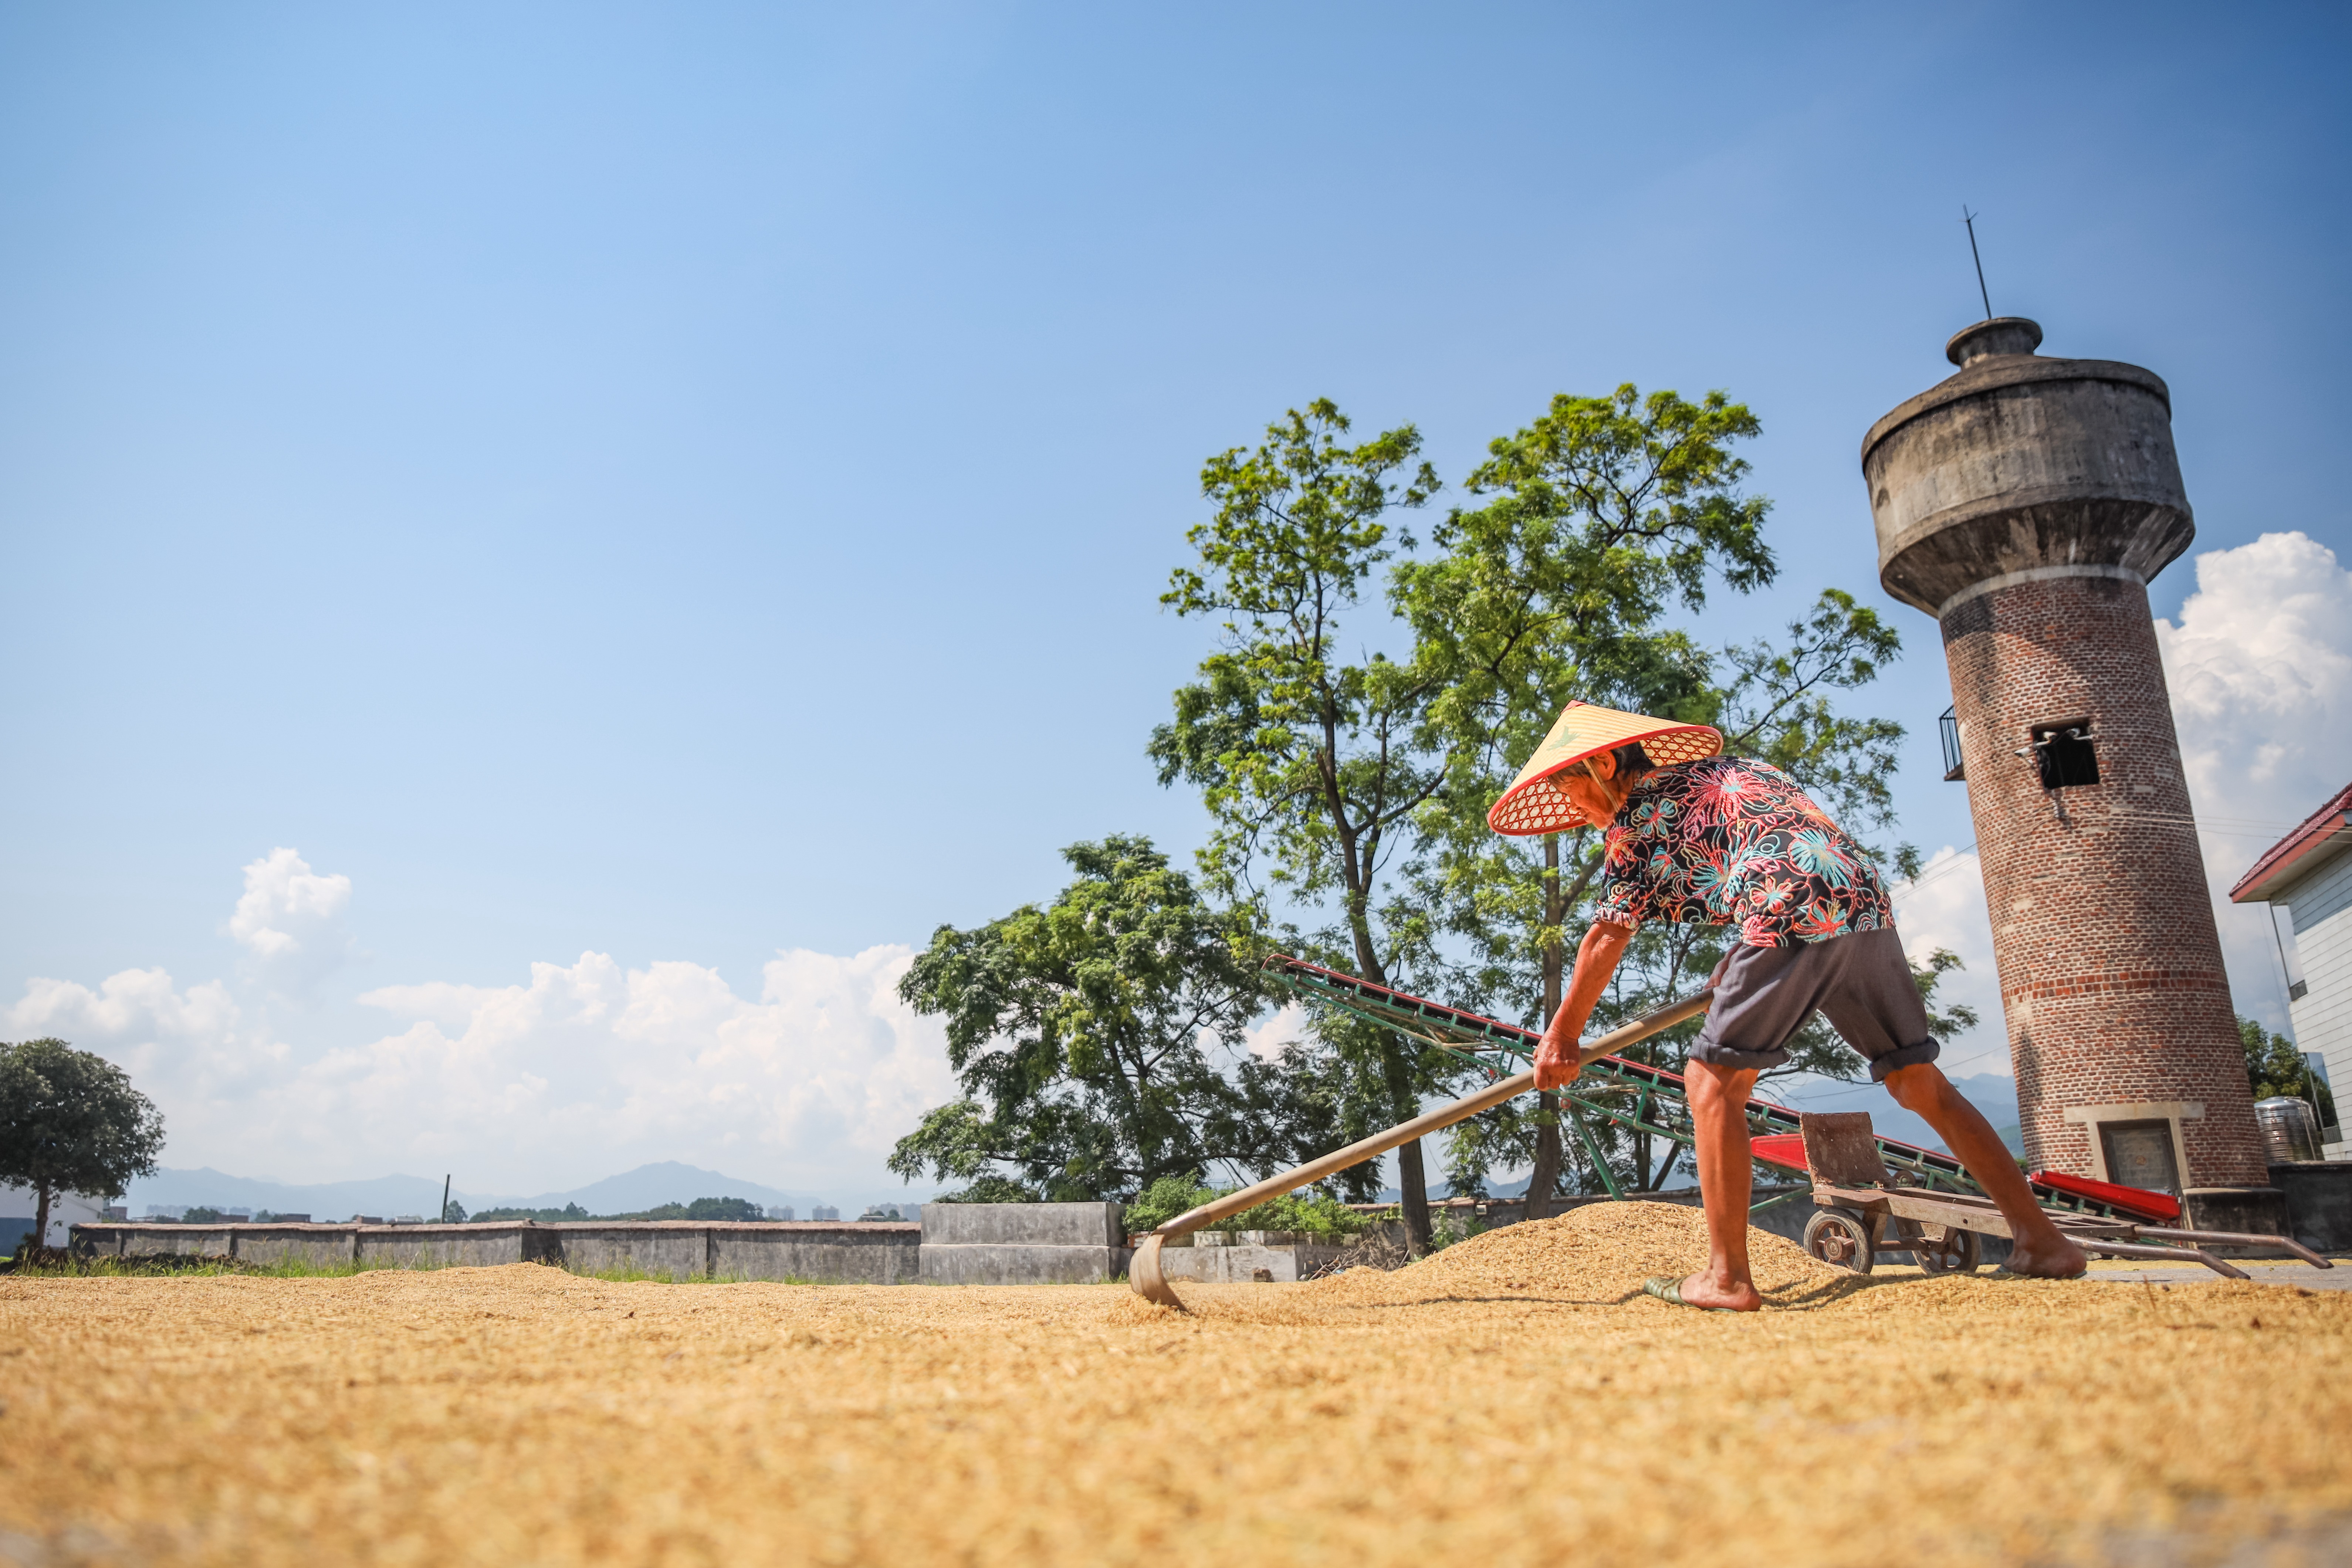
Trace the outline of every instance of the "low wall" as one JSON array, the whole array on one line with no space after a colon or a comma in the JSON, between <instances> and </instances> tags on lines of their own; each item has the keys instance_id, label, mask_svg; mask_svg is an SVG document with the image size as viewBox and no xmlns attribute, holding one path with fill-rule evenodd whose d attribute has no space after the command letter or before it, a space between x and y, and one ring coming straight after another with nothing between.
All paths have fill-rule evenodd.
<instances>
[{"instance_id":1,"label":"low wall","mask_svg":"<svg viewBox=\"0 0 2352 1568\"><path fill-rule=\"evenodd\" d=\"M2294 1239L2323 1253L2352 1249L2352 1162L2334 1161L2274 1164L2269 1167L2273 1185L2284 1194Z\"/></svg>"},{"instance_id":2,"label":"low wall","mask_svg":"<svg viewBox=\"0 0 2352 1568\"><path fill-rule=\"evenodd\" d=\"M1347 1249L1298 1235L1272 1232L1200 1232L1167 1246L1160 1254L1163 1272L1169 1279L1213 1282L1290 1282L1352 1265ZM1764 1188L1754 1193L1751 1226L1801 1244L1805 1225L1815 1211L1809 1187ZM1487 1199L1472 1203L1457 1200L1433 1205L1433 1211L1489 1229L1518 1223L1525 1212L1522 1199ZM1696 1188L1639 1194L1637 1200L1695 1207L1701 1202ZM1603 1194L1553 1199L1554 1218L1580 1207L1619 1202ZM1389 1244L1401 1259L1405 1241L1402 1222L1387 1222L1366 1234ZM1985 1237L1982 1241L2006 1257L2007 1242Z\"/></svg>"},{"instance_id":3,"label":"low wall","mask_svg":"<svg viewBox=\"0 0 2352 1568\"><path fill-rule=\"evenodd\" d=\"M2188 1188L2182 1194L2185 1228L2246 1234L2287 1236L2293 1232L2287 1196L2276 1187L2229 1187L2225 1188ZM2223 1258L2279 1256L2269 1248L2208 1244L2205 1249Z\"/></svg>"},{"instance_id":4,"label":"low wall","mask_svg":"<svg viewBox=\"0 0 2352 1568\"><path fill-rule=\"evenodd\" d=\"M81 1258L184 1256L219 1258L267 1267L289 1262L326 1267L425 1268L539 1262L585 1273L633 1271L673 1279L790 1279L812 1282L902 1283L917 1278L921 1226L901 1222L789 1222L723 1225L691 1222L576 1222L549 1225L522 1221L443 1225L384 1226L298 1224L196 1226L112 1222L76 1226L69 1245Z\"/></svg>"},{"instance_id":5,"label":"low wall","mask_svg":"<svg viewBox=\"0 0 2352 1568\"><path fill-rule=\"evenodd\" d=\"M1124 1276L1131 1254L1123 1243L1118 1203L1063 1204L926 1204L922 1211L919 1277L922 1283L947 1285L1079 1283L1106 1282Z\"/></svg>"},{"instance_id":6,"label":"low wall","mask_svg":"<svg viewBox=\"0 0 2352 1568\"><path fill-rule=\"evenodd\" d=\"M690 1222L591 1222L557 1223L541 1227L550 1233L555 1254L550 1260L576 1272L640 1272L657 1277L678 1279L709 1275L709 1226Z\"/></svg>"},{"instance_id":7,"label":"low wall","mask_svg":"<svg viewBox=\"0 0 2352 1568\"><path fill-rule=\"evenodd\" d=\"M721 1225L709 1226L709 1271L721 1278L897 1284L912 1283L919 1278L921 1225L911 1222L821 1222Z\"/></svg>"},{"instance_id":8,"label":"low wall","mask_svg":"<svg viewBox=\"0 0 2352 1568\"><path fill-rule=\"evenodd\" d=\"M111 1222L74 1226L70 1246L82 1258L170 1255L230 1258L264 1267L282 1263L415 1268L541 1262L583 1273L638 1272L660 1278L887 1284L1022 1284L1107 1282L1125 1276L1131 1258L1116 1203L926 1205L921 1223L896 1222L509 1222L401 1226L299 1224L178 1225ZM1162 1252L1162 1267L1171 1279L1293 1282L1349 1263L1345 1249L1282 1233L1200 1233ZM2352 1227L2352 1164L2314 1168L2277 1167L2313 1190L2296 1206L2331 1237L2337 1224ZM1808 1188L1780 1188L1758 1191L1754 1226L1797 1241L1814 1211ZM1468 1217L1487 1227L1516 1223L1524 1208L1519 1200L1486 1200ZM1646 1200L1695 1206L1699 1194L1688 1189L1641 1195ZM1555 1213L1615 1200L1598 1194L1554 1200ZM1984 1237L1988 1263L2006 1257L2006 1242ZM1402 1250L1402 1226L1393 1222L1376 1229Z\"/></svg>"},{"instance_id":9,"label":"low wall","mask_svg":"<svg viewBox=\"0 0 2352 1568\"><path fill-rule=\"evenodd\" d=\"M1286 1283L1314 1279L1337 1268L1348 1268L1349 1248L1277 1232L1200 1232L1164 1247L1160 1256L1163 1276L1172 1279L1238 1283Z\"/></svg>"}]
</instances>

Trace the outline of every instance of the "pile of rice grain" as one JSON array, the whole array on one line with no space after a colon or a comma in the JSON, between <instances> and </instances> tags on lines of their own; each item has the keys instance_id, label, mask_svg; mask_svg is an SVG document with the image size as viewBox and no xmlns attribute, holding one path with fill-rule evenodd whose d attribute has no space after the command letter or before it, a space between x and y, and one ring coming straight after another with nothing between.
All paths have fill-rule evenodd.
<instances>
[{"instance_id":1,"label":"pile of rice grain","mask_svg":"<svg viewBox=\"0 0 2352 1568\"><path fill-rule=\"evenodd\" d=\"M1654 1275L1685 1276L1705 1266L1708 1251L1704 1215L1696 1207L1649 1201L1585 1205L1557 1218L1503 1226L1456 1244L1393 1273L1358 1268L1309 1287L1330 1300L1367 1303L1523 1296L1592 1304L1620 1302L1639 1292L1644 1278ZM1751 1264L1759 1289L1769 1300L1857 1279L1848 1272L1817 1261L1788 1239L1751 1227L1748 1236Z\"/></svg>"},{"instance_id":2,"label":"pile of rice grain","mask_svg":"<svg viewBox=\"0 0 2352 1568\"><path fill-rule=\"evenodd\" d=\"M1486 1568L1710 1568L1730 1555L1822 1568L2342 1563L2352 1551L2352 1409L2324 1393L2352 1376L2352 1296L2227 1281L2187 1288L1874 1276L1790 1287L1765 1314L1701 1314L1625 1295L1646 1275L1695 1268L1706 1251L1695 1213L1628 1204L1479 1237L1407 1269L1301 1286L1183 1285L1189 1312L1150 1306L1120 1287L942 1288L608 1283L532 1265L324 1279L0 1279L0 1563L176 1568L391 1568L950 1564L964 1568L1152 1568L1192 1560L1371 1568L1469 1560ZM1766 1280L1819 1277L1782 1242L1753 1238Z\"/></svg>"}]
</instances>

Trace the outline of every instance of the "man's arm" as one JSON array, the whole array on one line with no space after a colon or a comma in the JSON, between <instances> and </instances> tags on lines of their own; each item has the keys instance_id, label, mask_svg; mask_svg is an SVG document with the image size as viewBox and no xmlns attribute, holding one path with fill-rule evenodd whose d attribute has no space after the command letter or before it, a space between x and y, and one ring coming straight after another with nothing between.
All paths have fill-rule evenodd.
<instances>
[{"instance_id":1,"label":"man's arm","mask_svg":"<svg viewBox=\"0 0 2352 1568\"><path fill-rule=\"evenodd\" d=\"M1545 1031L1535 1059L1538 1088L1545 1091L1563 1087L1579 1077L1578 1047L1584 1027L1627 948L1633 928L1612 921L1600 921L1591 926L1580 944L1566 996Z\"/></svg>"}]
</instances>

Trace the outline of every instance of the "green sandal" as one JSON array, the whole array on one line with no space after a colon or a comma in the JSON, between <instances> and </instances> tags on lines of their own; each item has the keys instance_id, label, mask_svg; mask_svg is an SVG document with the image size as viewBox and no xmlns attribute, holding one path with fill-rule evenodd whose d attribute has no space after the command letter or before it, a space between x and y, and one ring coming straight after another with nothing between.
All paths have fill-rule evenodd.
<instances>
[{"instance_id":1,"label":"green sandal","mask_svg":"<svg viewBox=\"0 0 2352 1568\"><path fill-rule=\"evenodd\" d=\"M1731 1313L1735 1309L1720 1307L1700 1307L1684 1300L1680 1292L1681 1280L1678 1277L1658 1276L1646 1279L1642 1287L1643 1292L1674 1306L1689 1308L1693 1310Z\"/></svg>"}]
</instances>

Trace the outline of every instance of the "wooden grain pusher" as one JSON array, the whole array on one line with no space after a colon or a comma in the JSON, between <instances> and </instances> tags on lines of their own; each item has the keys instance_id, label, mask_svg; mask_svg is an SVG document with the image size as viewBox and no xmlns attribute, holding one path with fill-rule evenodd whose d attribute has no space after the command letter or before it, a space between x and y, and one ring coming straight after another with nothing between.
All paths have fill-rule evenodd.
<instances>
[{"instance_id":1,"label":"wooden grain pusher","mask_svg":"<svg viewBox=\"0 0 2352 1568\"><path fill-rule=\"evenodd\" d=\"M1532 1058L1538 1038L1537 1032L1278 953L1265 961L1266 970L1301 998L1389 1029L1420 1045L1435 1047L1485 1069L1492 1079L1504 1079ZM1577 1138L1601 1186L1613 1198L1646 1195L1647 1184L1621 1182L1593 1129L1607 1126L1690 1149L1695 1134L1681 1073L1626 1057L1610 1056L1590 1062L1575 1085L1558 1092L1566 1130ZM1950 1154L1877 1134L1873 1141L1884 1163L1908 1186L1981 1197L1981 1190L1961 1163ZM1786 1169L1803 1170L1797 1110L1753 1097L1745 1108L1761 1174L1778 1182ZM2043 1171L2028 1179L2037 1201L2052 1210L2145 1222L2148 1215L2121 1207L2113 1200L2126 1190ZM1755 1213L1790 1199L1770 1197L1756 1206Z\"/></svg>"},{"instance_id":2,"label":"wooden grain pusher","mask_svg":"<svg viewBox=\"0 0 2352 1568\"><path fill-rule=\"evenodd\" d=\"M1927 1273L1970 1272L1980 1263L1980 1236L2011 1237L2010 1226L1987 1197L1897 1184L1882 1159L1868 1113L1799 1113L1801 1151L1788 1148L1790 1139L1759 1140L1761 1158L1810 1170L1816 1213L1805 1228L1802 1245L1815 1258L1867 1274L1880 1255L1908 1252ZM2268 1248L2286 1252L2325 1269L2329 1260L2285 1237L2192 1230L2149 1225L2113 1213L2129 1201L2116 1188L2105 1216L2044 1206L2056 1226L2087 1252L2121 1258L2200 1264L2227 1278L2244 1279L2246 1274L2196 1244ZM2147 1245L2147 1241L2188 1243L2184 1246ZM2163 1202L2160 1194L2146 1194L2141 1199Z\"/></svg>"},{"instance_id":3,"label":"wooden grain pusher","mask_svg":"<svg viewBox=\"0 0 2352 1568\"><path fill-rule=\"evenodd\" d=\"M1419 1137L1445 1128L1535 1089L1535 1072L1530 1068L1495 1081L1470 1095L1391 1129L1193 1209L1165 1223L1148 1235L1130 1259L1129 1282L1134 1292L1160 1305L1181 1308L1183 1304L1164 1276L1160 1257L1163 1244L1384 1153ZM1587 1066L1706 1010L1712 994L1700 991L1643 1016L1581 1047L1579 1062Z\"/></svg>"}]
</instances>

